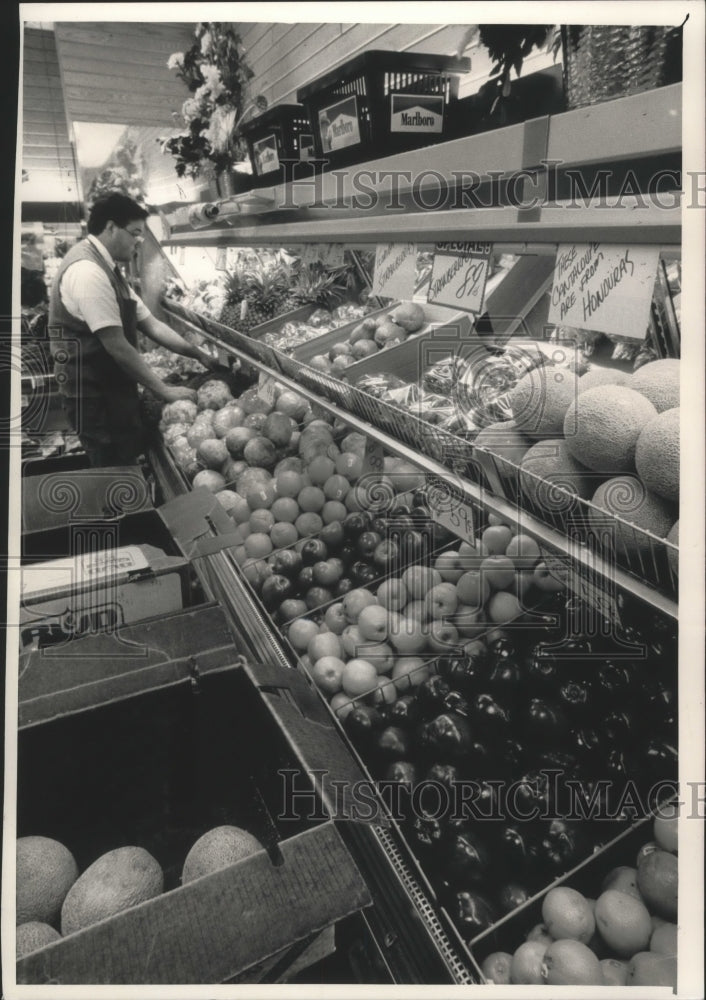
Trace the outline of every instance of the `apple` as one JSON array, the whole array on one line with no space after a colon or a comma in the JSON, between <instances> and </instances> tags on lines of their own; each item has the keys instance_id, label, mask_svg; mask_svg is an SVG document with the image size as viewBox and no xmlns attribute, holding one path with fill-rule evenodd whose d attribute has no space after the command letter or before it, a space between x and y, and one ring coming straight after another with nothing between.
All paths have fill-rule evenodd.
<instances>
[{"instance_id":1,"label":"apple","mask_svg":"<svg viewBox=\"0 0 706 1000\"><path fill-rule=\"evenodd\" d=\"M301 618L292 622L287 633L289 641L295 650L300 653L307 651L309 643L313 637L318 635L318 627L315 622L305 618Z\"/></svg>"},{"instance_id":2,"label":"apple","mask_svg":"<svg viewBox=\"0 0 706 1000\"><path fill-rule=\"evenodd\" d=\"M452 621L461 636L465 639L469 639L478 637L485 631L487 627L485 612L483 607L478 608L470 605L459 604L455 613L452 617Z\"/></svg>"},{"instance_id":3,"label":"apple","mask_svg":"<svg viewBox=\"0 0 706 1000\"><path fill-rule=\"evenodd\" d=\"M378 588L376 592L376 596L380 605L389 610L398 611L404 607L408 599L407 589L401 579L394 577L383 582Z\"/></svg>"},{"instance_id":4,"label":"apple","mask_svg":"<svg viewBox=\"0 0 706 1000\"><path fill-rule=\"evenodd\" d=\"M304 599L308 608L312 610L326 604L330 603L333 599L333 594L329 589L318 586L314 586L305 592Z\"/></svg>"},{"instance_id":5,"label":"apple","mask_svg":"<svg viewBox=\"0 0 706 1000\"><path fill-rule=\"evenodd\" d=\"M342 658L343 652L341 637L330 631L319 632L311 637L310 641L307 648L307 652L313 663L322 658L328 656Z\"/></svg>"},{"instance_id":6,"label":"apple","mask_svg":"<svg viewBox=\"0 0 706 1000\"><path fill-rule=\"evenodd\" d=\"M458 550L465 569L471 569L478 568L483 558L489 554L481 540L475 545L468 541L463 540L459 546Z\"/></svg>"},{"instance_id":7,"label":"apple","mask_svg":"<svg viewBox=\"0 0 706 1000\"><path fill-rule=\"evenodd\" d=\"M275 573L293 579L300 573L302 566L302 560L300 554L292 549L282 549L275 552L269 557L268 561Z\"/></svg>"},{"instance_id":8,"label":"apple","mask_svg":"<svg viewBox=\"0 0 706 1000\"><path fill-rule=\"evenodd\" d=\"M341 636L344 630L349 625L341 601L328 607L324 616L324 621L328 629L336 635Z\"/></svg>"},{"instance_id":9,"label":"apple","mask_svg":"<svg viewBox=\"0 0 706 1000\"><path fill-rule=\"evenodd\" d=\"M314 564L313 569L313 579L315 584L321 586L330 587L339 581L343 573L343 567L339 560L327 559Z\"/></svg>"},{"instance_id":10,"label":"apple","mask_svg":"<svg viewBox=\"0 0 706 1000\"><path fill-rule=\"evenodd\" d=\"M565 590L565 584L549 570L544 560L540 560L535 567L533 571L533 577L535 585L542 591L550 593L557 593Z\"/></svg>"},{"instance_id":11,"label":"apple","mask_svg":"<svg viewBox=\"0 0 706 1000\"><path fill-rule=\"evenodd\" d=\"M389 570L398 563L400 554L400 548L397 542L393 539L383 539L376 547L372 556L374 565L383 571Z\"/></svg>"},{"instance_id":12,"label":"apple","mask_svg":"<svg viewBox=\"0 0 706 1000\"><path fill-rule=\"evenodd\" d=\"M341 634L341 642L343 650L347 657L354 658L358 655L358 651L364 648L366 641L362 635L357 625L348 625Z\"/></svg>"},{"instance_id":13,"label":"apple","mask_svg":"<svg viewBox=\"0 0 706 1000\"><path fill-rule=\"evenodd\" d=\"M515 577L515 568L513 562L508 556L496 554L487 556L483 561L480 568L482 574L492 590L502 590L509 589L513 584Z\"/></svg>"},{"instance_id":14,"label":"apple","mask_svg":"<svg viewBox=\"0 0 706 1000\"><path fill-rule=\"evenodd\" d=\"M334 595L337 597L343 597L353 589L354 589L354 584L351 577L343 576L334 587Z\"/></svg>"},{"instance_id":15,"label":"apple","mask_svg":"<svg viewBox=\"0 0 706 1000\"><path fill-rule=\"evenodd\" d=\"M395 659L395 654L391 646L385 642L377 643L365 644L360 651L362 656L367 660L374 664L379 674L387 673L392 669Z\"/></svg>"},{"instance_id":16,"label":"apple","mask_svg":"<svg viewBox=\"0 0 706 1000\"><path fill-rule=\"evenodd\" d=\"M358 587L372 585L372 583L378 579L379 573L375 567L363 560L359 560L352 565L350 569L351 578L355 581Z\"/></svg>"},{"instance_id":17,"label":"apple","mask_svg":"<svg viewBox=\"0 0 706 1000\"><path fill-rule=\"evenodd\" d=\"M320 540L326 545L329 552L333 552L338 550L342 547L344 539L343 527L340 520L335 520L324 524L319 534Z\"/></svg>"},{"instance_id":18,"label":"apple","mask_svg":"<svg viewBox=\"0 0 706 1000\"><path fill-rule=\"evenodd\" d=\"M377 604L377 600L373 594L368 590L364 588L356 588L345 595L342 601L345 615L350 624L356 624L360 614L365 607Z\"/></svg>"},{"instance_id":19,"label":"apple","mask_svg":"<svg viewBox=\"0 0 706 1000\"><path fill-rule=\"evenodd\" d=\"M398 693L394 682L385 676L379 676L376 689L373 693L373 704L393 704L397 699Z\"/></svg>"},{"instance_id":20,"label":"apple","mask_svg":"<svg viewBox=\"0 0 706 1000\"><path fill-rule=\"evenodd\" d=\"M363 608L358 618L358 627L362 636L367 640L378 643L384 642L387 637L388 631L388 611L385 607L375 604Z\"/></svg>"},{"instance_id":21,"label":"apple","mask_svg":"<svg viewBox=\"0 0 706 1000\"><path fill-rule=\"evenodd\" d=\"M381 536L377 532L371 531L364 531L358 538L356 544L357 551L362 558L367 559L372 558L377 547L382 540Z\"/></svg>"},{"instance_id":22,"label":"apple","mask_svg":"<svg viewBox=\"0 0 706 1000\"><path fill-rule=\"evenodd\" d=\"M370 518L366 511L361 510L359 511L353 511L343 520L343 527L345 538L356 542L362 533L369 529Z\"/></svg>"},{"instance_id":23,"label":"apple","mask_svg":"<svg viewBox=\"0 0 706 1000\"><path fill-rule=\"evenodd\" d=\"M427 639L427 631L425 626L418 622L399 615L394 612L389 612L389 641L397 652L403 656L416 654L420 652L426 647Z\"/></svg>"},{"instance_id":24,"label":"apple","mask_svg":"<svg viewBox=\"0 0 706 1000\"><path fill-rule=\"evenodd\" d=\"M425 604L428 616L433 619L441 619L449 617L456 611L458 604L458 598L455 585L450 582L442 582L431 589L427 594L425 598Z\"/></svg>"},{"instance_id":25,"label":"apple","mask_svg":"<svg viewBox=\"0 0 706 1000\"><path fill-rule=\"evenodd\" d=\"M480 571L475 569L465 572L456 584L456 590L459 603L477 608L482 607L486 602L490 595L490 587L488 581Z\"/></svg>"},{"instance_id":26,"label":"apple","mask_svg":"<svg viewBox=\"0 0 706 1000\"><path fill-rule=\"evenodd\" d=\"M459 551L450 550L440 554L435 560L434 567L440 575L444 582L456 583L464 573L465 566L461 557Z\"/></svg>"},{"instance_id":27,"label":"apple","mask_svg":"<svg viewBox=\"0 0 706 1000\"><path fill-rule=\"evenodd\" d=\"M430 672L423 659L415 656L404 656L397 659L393 667L392 676L397 691L402 692L419 685L430 676Z\"/></svg>"},{"instance_id":28,"label":"apple","mask_svg":"<svg viewBox=\"0 0 706 1000\"><path fill-rule=\"evenodd\" d=\"M354 709L355 704L345 692L340 691L333 695L330 701L330 706L338 719L342 722L350 713Z\"/></svg>"},{"instance_id":29,"label":"apple","mask_svg":"<svg viewBox=\"0 0 706 1000\"><path fill-rule=\"evenodd\" d=\"M402 580L406 587L410 597L415 600L422 600L430 589L443 581L439 571L427 566L411 566L404 570L402 574Z\"/></svg>"},{"instance_id":30,"label":"apple","mask_svg":"<svg viewBox=\"0 0 706 1000\"><path fill-rule=\"evenodd\" d=\"M282 575L272 575L263 581L260 594L263 604L268 611L274 611L280 604L291 596L293 591L293 586L291 580Z\"/></svg>"},{"instance_id":31,"label":"apple","mask_svg":"<svg viewBox=\"0 0 706 1000\"><path fill-rule=\"evenodd\" d=\"M404 609L404 614L408 619L419 622L420 624L427 621L425 600L413 600L408 602Z\"/></svg>"},{"instance_id":32,"label":"apple","mask_svg":"<svg viewBox=\"0 0 706 1000\"><path fill-rule=\"evenodd\" d=\"M488 617L491 622L502 625L513 621L521 615L523 611L522 606L516 595L507 591L501 590L495 592L488 601L487 610Z\"/></svg>"},{"instance_id":33,"label":"apple","mask_svg":"<svg viewBox=\"0 0 706 1000\"><path fill-rule=\"evenodd\" d=\"M511 529L505 525L493 525L485 529L482 534L482 541L489 554L494 555L504 555L513 535Z\"/></svg>"},{"instance_id":34,"label":"apple","mask_svg":"<svg viewBox=\"0 0 706 1000\"><path fill-rule=\"evenodd\" d=\"M516 567L526 569L532 569L540 558L541 554L539 547L536 541L528 535L518 534L513 537L509 543L505 554L512 559Z\"/></svg>"},{"instance_id":35,"label":"apple","mask_svg":"<svg viewBox=\"0 0 706 1000\"><path fill-rule=\"evenodd\" d=\"M328 553L326 546L319 538L309 538L302 547L301 552L302 563L306 566L312 566L316 563L327 559Z\"/></svg>"},{"instance_id":36,"label":"apple","mask_svg":"<svg viewBox=\"0 0 706 1000\"><path fill-rule=\"evenodd\" d=\"M342 675L342 688L348 695L355 697L372 692L378 687L378 674L374 665L362 658L355 658L350 660L345 664Z\"/></svg>"},{"instance_id":37,"label":"apple","mask_svg":"<svg viewBox=\"0 0 706 1000\"><path fill-rule=\"evenodd\" d=\"M536 583L534 572L528 569L517 570L515 582L515 592L522 605L524 606Z\"/></svg>"},{"instance_id":38,"label":"apple","mask_svg":"<svg viewBox=\"0 0 706 1000\"><path fill-rule=\"evenodd\" d=\"M305 615L308 610L304 601L299 599L288 598L281 603L278 614L279 619L281 623L291 622L295 619Z\"/></svg>"},{"instance_id":39,"label":"apple","mask_svg":"<svg viewBox=\"0 0 706 1000\"><path fill-rule=\"evenodd\" d=\"M344 661L333 655L326 655L315 661L310 671L312 678L319 689L325 693L332 695L341 691L343 670L345 666Z\"/></svg>"},{"instance_id":40,"label":"apple","mask_svg":"<svg viewBox=\"0 0 706 1000\"><path fill-rule=\"evenodd\" d=\"M447 622L437 621L433 621L430 626L428 638L428 646L430 650L436 653L448 653L459 646L459 630L452 624Z\"/></svg>"},{"instance_id":41,"label":"apple","mask_svg":"<svg viewBox=\"0 0 706 1000\"><path fill-rule=\"evenodd\" d=\"M304 566L299 572L297 576L297 587L302 591L308 590L309 588L313 586L313 567L309 566Z\"/></svg>"}]
</instances>

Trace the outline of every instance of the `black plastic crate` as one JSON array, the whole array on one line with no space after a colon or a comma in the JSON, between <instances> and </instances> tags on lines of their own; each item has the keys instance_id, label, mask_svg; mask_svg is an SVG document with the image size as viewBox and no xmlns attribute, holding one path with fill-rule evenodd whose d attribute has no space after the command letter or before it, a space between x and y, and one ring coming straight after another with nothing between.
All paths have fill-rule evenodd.
<instances>
[{"instance_id":1,"label":"black plastic crate","mask_svg":"<svg viewBox=\"0 0 706 1000\"><path fill-rule=\"evenodd\" d=\"M288 104L271 107L243 126L242 130L247 143L252 166L253 188L281 183L288 179L312 174L313 168L309 161L315 157L314 141L309 118L304 107L298 104Z\"/></svg>"},{"instance_id":2,"label":"black plastic crate","mask_svg":"<svg viewBox=\"0 0 706 1000\"><path fill-rule=\"evenodd\" d=\"M458 74L470 70L470 60L433 54L371 50L360 54L298 90L297 97L307 109L318 157L327 161L329 167L342 166L444 141L452 135L451 110L458 97Z\"/></svg>"}]
</instances>

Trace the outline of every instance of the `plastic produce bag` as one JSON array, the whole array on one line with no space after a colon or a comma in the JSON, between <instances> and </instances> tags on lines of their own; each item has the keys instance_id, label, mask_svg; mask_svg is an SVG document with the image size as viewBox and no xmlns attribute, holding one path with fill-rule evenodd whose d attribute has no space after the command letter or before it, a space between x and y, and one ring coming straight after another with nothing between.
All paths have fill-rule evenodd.
<instances>
[{"instance_id":1,"label":"plastic produce bag","mask_svg":"<svg viewBox=\"0 0 706 1000\"><path fill-rule=\"evenodd\" d=\"M333 317L329 310L321 308L314 311L309 317L307 321L309 326L320 328L326 326L330 328L334 328Z\"/></svg>"}]
</instances>

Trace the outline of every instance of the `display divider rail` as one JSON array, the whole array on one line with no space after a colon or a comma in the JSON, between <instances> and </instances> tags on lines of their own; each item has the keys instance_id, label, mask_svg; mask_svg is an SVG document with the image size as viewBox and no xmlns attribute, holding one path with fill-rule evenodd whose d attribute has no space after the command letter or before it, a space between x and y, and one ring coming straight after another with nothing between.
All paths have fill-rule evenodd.
<instances>
[{"instance_id":1,"label":"display divider rail","mask_svg":"<svg viewBox=\"0 0 706 1000\"><path fill-rule=\"evenodd\" d=\"M506 495L494 494L471 442L462 439L363 392L268 348L274 356L276 367L251 356L248 342L244 348L227 342L208 330L203 333L212 343L277 380L282 386L305 397L311 403L320 407L365 436L372 434L387 451L436 477L453 496L460 492L469 503L485 509L562 557L574 578L581 577L591 587L598 585L608 592L625 592L672 619L677 620L676 576L669 553L679 553L675 546L619 518L600 512L616 526L621 543L616 547L618 560L580 543L590 521L593 505L557 488L563 498L545 521L546 511L523 501L521 508L517 502L517 482L522 470L508 460L486 453L496 470L492 482L504 484ZM576 512L577 531L567 535L567 510Z\"/></svg>"}]
</instances>

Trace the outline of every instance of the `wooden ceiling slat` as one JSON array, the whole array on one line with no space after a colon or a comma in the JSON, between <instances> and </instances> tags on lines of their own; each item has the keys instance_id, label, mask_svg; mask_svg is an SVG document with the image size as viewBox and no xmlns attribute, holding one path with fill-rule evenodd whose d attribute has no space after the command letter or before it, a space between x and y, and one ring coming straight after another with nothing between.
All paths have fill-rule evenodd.
<instances>
[{"instance_id":1,"label":"wooden ceiling slat","mask_svg":"<svg viewBox=\"0 0 706 1000\"><path fill-rule=\"evenodd\" d=\"M174 51L182 51L191 44L192 37L190 29L186 35L182 32L160 30L156 33L144 30L153 26L136 23L116 27L91 24L87 22L69 27L57 23L55 30L60 57L69 52L73 44L84 46L89 45L99 49L128 50L132 52L140 52L163 55L165 59Z\"/></svg>"},{"instance_id":2,"label":"wooden ceiling slat","mask_svg":"<svg viewBox=\"0 0 706 1000\"><path fill-rule=\"evenodd\" d=\"M121 74L112 74L110 66L104 66L104 72L98 73L85 70L78 71L64 67L63 81L65 86L89 87L99 89L123 88L127 79L123 65ZM184 100L188 95L187 88L180 83L176 88L165 72L161 76L147 77L140 72L140 82L149 85L150 93L183 96Z\"/></svg>"},{"instance_id":3,"label":"wooden ceiling slat","mask_svg":"<svg viewBox=\"0 0 706 1000\"><path fill-rule=\"evenodd\" d=\"M149 56L136 50L127 50L108 47L98 47L91 45L80 45L72 43L69 47L62 48L61 69L94 72L102 67L109 66L119 68L123 74L134 71L134 66L151 73L161 73L165 80L172 80L179 86L186 89L184 84L177 77L174 71L168 69L167 62L171 52L156 53Z\"/></svg>"}]
</instances>

